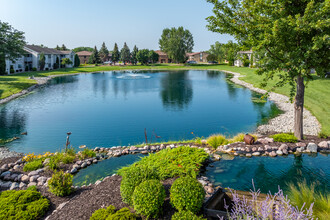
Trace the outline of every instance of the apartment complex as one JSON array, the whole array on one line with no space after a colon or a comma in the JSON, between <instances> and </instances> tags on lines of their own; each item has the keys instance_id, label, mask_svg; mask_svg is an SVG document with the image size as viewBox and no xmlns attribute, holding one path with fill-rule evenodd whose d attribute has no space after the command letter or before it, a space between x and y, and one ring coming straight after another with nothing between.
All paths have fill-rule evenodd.
<instances>
[{"instance_id":1,"label":"apartment complex","mask_svg":"<svg viewBox=\"0 0 330 220\"><path fill-rule=\"evenodd\" d=\"M198 63L206 63L207 61L207 57L209 54L205 52L196 52L192 53L187 53L188 61L196 61Z\"/></svg>"}]
</instances>

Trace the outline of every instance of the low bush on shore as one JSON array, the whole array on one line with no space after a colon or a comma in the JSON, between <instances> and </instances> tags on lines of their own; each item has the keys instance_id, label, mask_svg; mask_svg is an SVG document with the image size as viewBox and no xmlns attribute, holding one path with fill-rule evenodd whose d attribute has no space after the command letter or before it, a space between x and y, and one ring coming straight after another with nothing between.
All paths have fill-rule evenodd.
<instances>
[{"instance_id":1,"label":"low bush on shore","mask_svg":"<svg viewBox=\"0 0 330 220\"><path fill-rule=\"evenodd\" d=\"M108 216L109 216L115 213L115 209L117 209L113 206L111 205L106 208L102 208L95 211L90 218L90 220L106 220Z\"/></svg>"},{"instance_id":2,"label":"low bush on shore","mask_svg":"<svg viewBox=\"0 0 330 220\"><path fill-rule=\"evenodd\" d=\"M23 168L23 171L27 172L39 169L43 167L43 163L42 159L38 159L27 163Z\"/></svg>"},{"instance_id":3,"label":"low bush on shore","mask_svg":"<svg viewBox=\"0 0 330 220\"><path fill-rule=\"evenodd\" d=\"M279 133L281 134L276 134L271 136L274 140L276 142L285 142L294 143L298 142L298 139L291 133Z\"/></svg>"},{"instance_id":4,"label":"low bush on shore","mask_svg":"<svg viewBox=\"0 0 330 220\"><path fill-rule=\"evenodd\" d=\"M127 208L123 208L119 210L116 212L115 207L111 205L110 206L106 208L102 208L95 211L90 218L90 220L134 220L138 217L135 213L131 213L129 209Z\"/></svg>"},{"instance_id":5,"label":"low bush on shore","mask_svg":"<svg viewBox=\"0 0 330 220\"><path fill-rule=\"evenodd\" d=\"M47 211L49 207L49 201L38 192L35 190L21 190L17 191L13 190L7 190L9 191L4 191L0 193L0 219L16 219L33 220L38 219L44 215Z\"/></svg>"},{"instance_id":6,"label":"low bush on shore","mask_svg":"<svg viewBox=\"0 0 330 220\"><path fill-rule=\"evenodd\" d=\"M207 220L203 218L196 215L190 211L179 211L181 212L177 212L172 216L171 220Z\"/></svg>"},{"instance_id":7,"label":"low bush on shore","mask_svg":"<svg viewBox=\"0 0 330 220\"><path fill-rule=\"evenodd\" d=\"M55 171L50 180L48 181L49 189L50 192L57 196L66 196L70 194L73 190L72 186L73 184L73 177L72 175L68 173L64 173L63 171Z\"/></svg>"},{"instance_id":8,"label":"low bush on shore","mask_svg":"<svg viewBox=\"0 0 330 220\"><path fill-rule=\"evenodd\" d=\"M222 135L217 134L215 135L210 136L207 140L207 142L211 147L215 149L221 145L225 145L229 143L229 142L226 138L226 137Z\"/></svg>"},{"instance_id":9,"label":"low bush on shore","mask_svg":"<svg viewBox=\"0 0 330 220\"><path fill-rule=\"evenodd\" d=\"M79 158L82 160L86 159L87 158L91 158L96 156L96 154L92 149L84 148L84 150L80 152Z\"/></svg>"}]
</instances>

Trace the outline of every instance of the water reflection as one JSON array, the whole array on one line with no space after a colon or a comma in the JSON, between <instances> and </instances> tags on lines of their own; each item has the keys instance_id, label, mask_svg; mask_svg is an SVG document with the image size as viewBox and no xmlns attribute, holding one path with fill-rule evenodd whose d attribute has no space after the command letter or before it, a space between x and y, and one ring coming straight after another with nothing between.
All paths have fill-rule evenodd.
<instances>
[{"instance_id":1,"label":"water reflection","mask_svg":"<svg viewBox=\"0 0 330 220\"><path fill-rule=\"evenodd\" d=\"M161 90L160 95L162 99L163 104L166 109L173 110L181 110L188 107L193 97L193 92L192 83L189 77L188 71L177 71L179 72L169 73L164 75L161 79Z\"/></svg>"},{"instance_id":2,"label":"water reflection","mask_svg":"<svg viewBox=\"0 0 330 220\"><path fill-rule=\"evenodd\" d=\"M23 132L25 132L26 116L26 114L18 109L14 111L8 112L6 108L7 107L3 107L1 108L0 109L0 138L3 139L8 139L19 135Z\"/></svg>"}]
</instances>

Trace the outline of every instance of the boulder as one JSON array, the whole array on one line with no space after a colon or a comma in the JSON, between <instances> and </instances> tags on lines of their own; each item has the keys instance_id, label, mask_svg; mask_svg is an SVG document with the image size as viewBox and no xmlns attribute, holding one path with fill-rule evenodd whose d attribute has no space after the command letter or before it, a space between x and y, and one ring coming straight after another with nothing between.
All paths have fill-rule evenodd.
<instances>
[{"instance_id":1,"label":"boulder","mask_svg":"<svg viewBox=\"0 0 330 220\"><path fill-rule=\"evenodd\" d=\"M146 150L142 151L141 150L141 154L148 154L148 151Z\"/></svg>"},{"instance_id":2,"label":"boulder","mask_svg":"<svg viewBox=\"0 0 330 220\"><path fill-rule=\"evenodd\" d=\"M288 153L289 152L285 149L282 150L282 151L284 155L287 155Z\"/></svg>"},{"instance_id":3,"label":"boulder","mask_svg":"<svg viewBox=\"0 0 330 220\"><path fill-rule=\"evenodd\" d=\"M73 168L72 170L71 168L70 174L73 174L78 172L79 171L75 168Z\"/></svg>"},{"instance_id":4,"label":"boulder","mask_svg":"<svg viewBox=\"0 0 330 220\"><path fill-rule=\"evenodd\" d=\"M272 148L268 145L265 145L264 148L266 151L271 149Z\"/></svg>"},{"instance_id":5,"label":"boulder","mask_svg":"<svg viewBox=\"0 0 330 220\"><path fill-rule=\"evenodd\" d=\"M299 147L306 147L306 144L302 142L298 142L297 144L296 142L296 146Z\"/></svg>"},{"instance_id":6,"label":"boulder","mask_svg":"<svg viewBox=\"0 0 330 220\"><path fill-rule=\"evenodd\" d=\"M81 168L84 168L88 166L86 162L84 162L81 164Z\"/></svg>"},{"instance_id":7,"label":"boulder","mask_svg":"<svg viewBox=\"0 0 330 220\"><path fill-rule=\"evenodd\" d=\"M278 156L277 155L275 151L271 151L269 154L269 156L274 157Z\"/></svg>"},{"instance_id":8,"label":"boulder","mask_svg":"<svg viewBox=\"0 0 330 220\"><path fill-rule=\"evenodd\" d=\"M205 180L199 179L198 181L204 186L206 186L208 184Z\"/></svg>"},{"instance_id":9,"label":"boulder","mask_svg":"<svg viewBox=\"0 0 330 220\"><path fill-rule=\"evenodd\" d=\"M21 189L27 186L26 185L26 184L22 182L19 184L19 188Z\"/></svg>"},{"instance_id":10,"label":"boulder","mask_svg":"<svg viewBox=\"0 0 330 220\"><path fill-rule=\"evenodd\" d=\"M205 186L204 188L207 193L212 194L214 193L214 189L213 188L209 186Z\"/></svg>"},{"instance_id":11,"label":"boulder","mask_svg":"<svg viewBox=\"0 0 330 220\"><path fill-rule=\"evenodd\" d=\"M44 184L47 180L47 177L40 177L36 180L39 182L43 182Z\"/></svg>"},{"instance_id":12,"label":"boulder","mask_svg":"<svg viewBox=\"0 0 330 220\"><path fill-rule=\"evenodd\" d=\"M247 152L246 157L252 157L252 154L248 153Z\"/></svg>"},{"instance_id":13,"label":"boulder","mask_svg":"<svg viewBox=\"0 0 330 220\"><path fill-rule=\"evenodd\" d=\"M265 137L267 138L263 138L269 143L273 143L274 141L274 139L273 138Z\"/></svg>"},{"instance_id":14,"label":"boulder","mask_svg":"<svg viewBox=\"0 0 330 220\"><path fill-rule=\"evenodd\" d=\"M95 185L99 185L102 181L98 180L95 182Z\"/></svg>"},{"instance_id":15,"label":"boulder","mask_svg":"<svg viewBox=\"0 0 330 220\"><path fill-rule=\"evenodd\" d=\"M46 158L43 163L43 165L48 165L50 162L50 158Z\"/></svg>"},{"instance_id":16,"label":"boulder","mask_svg":"<svg viewBox=\"0 0 330 220\"><path fill-rule=\"evenodd\" d=\"M12 168L15 170L17 170L21 168L21 166L20 165L16 165Z\"/></svg>"},{"instance_id":17,"label":"boulder","mask_svg":"<svg viewBox=\"0 0 330 220\"><path fill-rule=\"evenodd\" d=\"M137 150L137 147L133 146L131 146L129 150L132 151Z\"/></svg>"},{"instance_id":18,"label":"boulder","mask_svg":"<svg viewBox=\"0 0 330 220\"><path fill-rule=\"evenodd\" d=\"M0 179L5 177L6 176L11 174L11 172L10 171L6 171L4 172L0 175Z\"/></svg>"},{"instance_id":19,"label":"boulder","mask_svg":"<svg viewBox=\"0 0 330 220\"><path fill-rule=\"evenodd\" d=\"M24 175L21 177L21 181L27 183L29 182L29 176L28 175Z\"/></svg>"},{"instance_id":20,"label":"boulder","mask_svg":"<svg viewBox=\"0 0 330 220\"><path fill-rule=\"evenodd\" d=\"M100 147L96 147L95 146L94 151L99 151L100 149Z\"/></svg>"},{"instance_id":21,"label":"boulder","mask_svg":"<svg viewBox=\"0 0 330 220\"><path fill-rule=\"evenodd\" d=\"M264 151L264 147L262 146L261 145L258 149L258 151Z\"/></svg>"},{"instance_id":22,"label":"boulder","mask_svg":"<svg viewBox=\"0 0 330 220\"><path fill-rule=\"evenodd\" d=\"M311 152L312 153L317 153L318 146L314 143L309 143L307 146L307 151Z\"/></svg>"},{"instance_id":23,"label":"boulder","mask_svg":"<svg viewBox=\"0 0 330 220\"><path fill-rule=\"evenodd\" d=\"M28 175L29 177L38 175L40 173L36 171L31 171Z\"/></svg>"},{"instance_id":24,"label":"boulder","mask_svg":"<svg viewBox=\"0 0 330 220\"><path fill-rule=\"evenodd\" d=\"M279 148L279 150L283 151L284 149L288 150L288 145L286 144L282 144Z\"/></svg>"},{"instance_id":25,"label":"boulder","mask_svg":"<svg viewBox=\"0 0 330 220\"><path fill-rule=\"evenodd\" d=\"M145 150L149 150L151 148L147 145L146 145L142 148Z\"/></svg>"},{"instance_id":26,"label":"boulder","mask_svg":"<svg viewBox=\"0 0 330 220\"><path fill-rule=\"evenodd\" d=\"M37 180L39 177L39 175L34 175L36 176L31 176L29 180L31 182L37 182Z\"/></svg>"},{"instance_id":27,"label":"boulder","mask_svg":"<svg viewBox=\"0 0 330 220\"><path fill-rule=\"evenodd\" d=\"M17 177L17 181L20 182L22 177L24 174L19 174Z\"/></svg>"},{"instance_id":28,"label":"boulder","mask_svg":"<svg viewBox=\"0 0 330 220\"><path fill-rule=\"evenodd\" d=\"M10 190L13 190L19 188L19 184L17 182L13 182L10 187Z\"/></svg>"},{"instance_id":29,"label":"boulder","mask_svg":"<svg viewBox=\"0 0 330 220\"><path fill-rule=\"evenodd\" d=\"M73 167L74 168L78 169L76 170L80 169L80 165L76 164L74 164Z\"/></svg>"},{"instance_id":30,"label":"boulder","mask_svg":"<svg viewBox=\"0 0 330 220\"><path fill-rule=\"evenodd\" d=\"M277 155L282 156L283 154L282 150L277 150L276 153Z\"/></svg>"},{"instance_id":31,"label":"boulder","mask_svg":"<svg viewBox=\"0 0 330 220\"><path fill-rule=\"evenodd\" d=\"M260 156L260 152L255 152L251 154L254 156Z\"/></svg>"},{"instance_id":32,"label":"boulder","mask_svg":"<svg viewBox=\"0 0 330 220\"><path fill-rule=\"evenodd\" d=\"M254 147L252 149L253 152L257 151L257 149L258 148Z\"/></svg>"},{"instance_id":33,"label":"boulder","mask_svg":"<svg viewBox=\"0 0 330 220\"><path fill-rule=\"evenodd\" d=\"M6 188L10 188L12 184L12 182L6 182L2 184L2 187Z\"/></svg>"},{"instance_id":34,"label":"boulder","mask_svg":"<svg viewBox=\"0 0 330 220\"><path fill-rule=\"evenodd\" d=\"M37 186L37 183L35 182L31 182L26 186L28 187L33 186Z\"/></svg>"},{"instance_id":35,"label":"boulder","mask_svg":"<svg viewBox=\"0 0 330 220\"><path fill-rule=\"evenodd\" d=\"M318 146L322 148L326 148L326 149L330 147L330 146L327 141L323 141L319 143Z\"/></svg>"},{"instance_id":36,"label":"boulder","mask_svg":"<svg viewBox=\"0 0 330 220\"><path fill-rule=\"evenodd\" d=\"M8 164L5 164L1 166L1 169L4 170L8 170L9 168Z\"/></svg>"}]
</instances>

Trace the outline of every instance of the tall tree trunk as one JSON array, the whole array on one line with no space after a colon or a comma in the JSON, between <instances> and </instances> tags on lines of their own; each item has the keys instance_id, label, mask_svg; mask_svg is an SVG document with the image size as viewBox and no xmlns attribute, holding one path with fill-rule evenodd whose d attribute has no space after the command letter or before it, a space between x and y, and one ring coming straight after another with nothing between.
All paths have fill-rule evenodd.
<instances>
[{"instance_id":1,"label":"tall tree trunk","mask_svg":"<svg viewBox=\"0 0 330 220\"><path fill-rule=\"evenodd\" d=\"M294 108L294 135L299 139L297 140L302 140L303 138L303 116L304 98L304 94L305 88L304 81L303 77L299 76L298 76L296 80L297 87L295 99Z\"/></svg>"}]
</instances>

